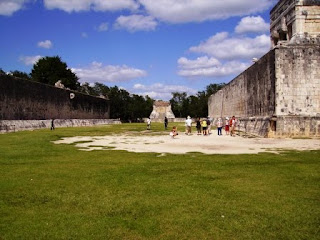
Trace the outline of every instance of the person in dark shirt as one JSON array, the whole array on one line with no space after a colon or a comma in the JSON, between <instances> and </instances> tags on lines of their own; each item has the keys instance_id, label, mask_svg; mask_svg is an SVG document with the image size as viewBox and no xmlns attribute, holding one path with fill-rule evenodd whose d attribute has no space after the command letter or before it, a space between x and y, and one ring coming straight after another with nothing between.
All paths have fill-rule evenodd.
<instances>
[{"instance_id":1,"label":"person in dark shirt","mask_svg":"<svg viewBox=\"0 0 320 240\"><path fill-rule=\"evenodd\" d=\"M168 125L168 121L167 117L165 117L164 122L165 130L167 130Z\"/></svg>"}]
</instances>

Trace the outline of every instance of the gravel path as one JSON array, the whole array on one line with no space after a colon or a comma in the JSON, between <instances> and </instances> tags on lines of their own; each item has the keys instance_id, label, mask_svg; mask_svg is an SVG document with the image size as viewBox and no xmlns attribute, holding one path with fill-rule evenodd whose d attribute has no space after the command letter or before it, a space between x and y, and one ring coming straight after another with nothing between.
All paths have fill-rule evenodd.
<instances>
[{"instance_id":1,"label":"gravel path","mask_svg":"<svg viewBox=\"0 0 320 240\"><path fill-rule=\"evenodd\" d=\"M152 152L163 153L182 154L190 152L200 152L206 154L255 154L261 152L277 152L280 150L315 150L320 149L320 139L287 139L265 138L246 138L238 136L234 137L228 136L218 136L214 134L207 136L198 135L194 134L189 136L182 134L173 139L168 135L158 135L154 136L148 135L141 135L126 134L122 135L99 136L93 137L74 137L66 138L53 142L56 144L67 144L76 143L75 146L81 150L86 151L111 149L120 150L126 150L132 152Z\"/></svg>"}]
</instances>

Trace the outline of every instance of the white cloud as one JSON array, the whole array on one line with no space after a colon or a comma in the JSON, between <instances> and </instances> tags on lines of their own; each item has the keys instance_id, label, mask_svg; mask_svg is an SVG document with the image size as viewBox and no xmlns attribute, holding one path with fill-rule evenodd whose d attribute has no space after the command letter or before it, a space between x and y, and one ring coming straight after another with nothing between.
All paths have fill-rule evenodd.
<instances>
[{"instance_id":1,"label":"white cloud","mask_svg":"<svg viewBox=\"0 0 320 240\"><path fill-rule=\"evenodd\" d=\"M198 22L209 20L224 19L235 16L241 16L259 13L267 9L276 3L276 0L225 0L223 1L203 0L123 0L43 0L43 4L48 10L57 9L71 13L71 12L92 11L100 11L104 12L109 11L116 11L127 10L134 12L141 10L153 17L162 21L173 23ZM23 8L27 2L32 1L30 0L0 0L0 15L5 15L10 16L15 12ZM32 0L34 2L37 0Z\"/></svg>"},{"instance_id":2,"label":"white cloud","mask_svg":"<svg viewBox=\"0 0 320 240\"><path fill-rule=\"evenodd\" d=\"M157 23L153 17L149 16L138 15L124 16L120 15L122 16L118 17L114 25L115 28L122 29L126 29L131 32L140 31L146 31L155 30Z\"/></svg>"},{"instance_id":3,"label":"white cloud","mask_svg":"<svg viewBox=\"0 0 320 240\"><path fill-rule=\"evenodd\" d=\"M52 48L53 45L51 41L49 40L44 40L46 41L42 41L38 42L38 47L49 49Z\"/></svg>"},{"instance_id":4,"label":"white cloud","mask_svg":"<svg viewBox=\"0 0 320 240\"><path fill-rule=\"evenodd\" d=\"M269 31L269 23L266 23L262 17L258 16L257 17L251 16L253 17L249 16L241 19L241 20L236 27L235 30L236 33L264 33Z\"/></svg>"},{"instance_id":5,"label":"white cloud","mask_svg":"<svg viewBox=\"0 0 320 240\"><path fill-rule=\"evenodd\" d=\"M45 7L48 9L59 9L68 12L91 11L89 10L100 11L114 11L127 9L132 10L137 10L140 6L133 0L80 0L44 0Z\"/></svg>"},{"instance_id":6,"label":"white cloud","mask_svg":"<svg viewBox=\"0 0 320 240\"><path fill-rule=\"evenodd\" d=\"M185 86L177 85L166 85L159 83L154 83L156 84L149 85L149 86L141 84L136 84L134 85L132 90L130 90L136 94L145 96L147 95L152 98L156 99L167 100L171 99L172 95L171 93L174 92L187 92L188 95L193 95L197 93L197 90Z\"/></svg>"},{"instance_id":7,"label":"white cloud","mask_svg":"<svg viewBox=\"0 0 320 240\"><path fill-rule=\"evenodd\" d=\"M10 16L17 11L18 11L23 8L26 3L30 1L28 0L1 0L0 3L0 15Z\"/></svg>"},{"instance_id":8,"label":"white cloud","mask_svg":"<svg viewBox=\"0 0 320 240\"><path fill-rule=\"evenodd\" d=\"M21 56L19 59L19 61L23 62L26 65L34 65L39 59L43 58L43 56L37 55L35 56Z\"/></svg>"},{"instance_id":9,"label":"white cloud","mask_svg":"<svg viewBox=\"0 0 320 240\"><path fill-rule=\"evenodd\" d=\"M127 9L132 10L136 10L139 8L139 4L135 2L137 1L131 0L92 0L93 4L93 9L97 11L113 11Z\"/></svg>"},{"instance_id":10,"label":"white cloud","mask_svg":"<svg viewBox=\"0 0 320 240\"><path fill-rule=\"evenodd\" d=\"M233 61L227 62L223 64L218 61L217 59L213 58L209 58L205 56L195 59L197 60L189 60L185 58L179 58L178 62L180 70L178 71L178 75L190 78L209 77L221 77L231 75L238 74L246 69L250 64L237 61Z\"/></svg>"},{"instance_id":11,"label":"white cloud","mask_svg":"<svg viewBox=\"0 0 320 240\"><path fill-rule=\"evenodd\" d=\"M191 52L202 53L215 57L219 59L227 59L231 60L240 59L251 59L254 57L260 57L266 53L270 50L270 40L269 36L265 35L261 35L254 38L246 37L229 37L227 32L221 32L211 37L197 46L194 46L189 49Z\"/></svg>"},{"instance_id":12,"label":"white cloud","mask_svg":"<svg viewBox=\"0 0 320 240\"><path fill-rule=\"evenodd\" d=\"M222 0L224 1L218 0L163 0L139 0L149 14L154 17L163 21L174 23L193 22L199 22L208 20L221 19L225 19L234 16L239 16L248 15L264 11L265 10L276 2L275 0Z\"/></svg>"},{"instance_id":13,"label":"white cloud","mask_svg":"<svg viewBox=\"0 0 320 240\"><path fill-rule=\"evenodd\" d=\"M82 38L88 38L88 34L86 32L82 32L81 35Z\"/></svg>"},{"instance_id":14,"label":"white cloud","mask_svg":"<svg viewBox=\"0 0 320 240\"><path fill-rule=\"evenodd\" d=\"M81 82L112 82L112 83L116 82L120 82L127 81L138 78L145 77L147 74L147 72L143 70L130 67L124 65L120 66L110 65L105 65L105 67L102 63L94 62L91 65L85 68L72 68L72 71L79 77Z\"/></svg>"},{"instance_id":15,"label":"white cloud","mask_svg":"<svg viewBox=\"0 0 320 240\"><path fill-rule=\"evenodd\" d=\"M184 57L181 57L178 61L179 66L184 69L192 69L207 68L215 66L219 66L220 64L219 60L218 60L214 58L209 58L206 56L201 56L203 57L199 57L195 60L190 60Z\"/></svg>"},{"instance_id":16,"label":"white cloud","mask_svg":"<svg viewBox=\"0 0 320 240\"><path fill-rule=\"evenodd\" d=\"M99 33L100 32L107 31L108 29L108 23L104 22L100 24L98 28Z\"/></svg>"}]
</instances>

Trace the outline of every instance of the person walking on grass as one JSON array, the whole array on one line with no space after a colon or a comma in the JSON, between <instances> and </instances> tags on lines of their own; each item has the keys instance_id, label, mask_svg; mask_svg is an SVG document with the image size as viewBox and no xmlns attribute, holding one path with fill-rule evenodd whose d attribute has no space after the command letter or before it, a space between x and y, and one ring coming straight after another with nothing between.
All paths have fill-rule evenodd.
<instances>
[{"instance_id":1,"label":"person walking on grass","mask_svg":"<svg viewBox=\"0 0 320 240\"><path fill-rule=\"evenodd\" d=\"M51 122L51 128L49 129L54 130L55 130L54 119L52 119Z\"/></svg>"},{"instance_id":2,"label":"person walking on grass","mask_svg":"<svg viewBox=\"0 0 320 240\"><path fill-rule=\"evenodd\" d=\"M165 130L167 130L168 124L168 118L166 117L165 116L164 121Z\"/></svg>"},{"instance_id":3,"label":"person walking on grass","mask_svg":"<svg viewBox=\"0 0 320 240\"><path fill-rule=\"evenodd\" d=\"M147 120L147 130L151 130L151 120L149 117Z\"/></svg>"}]
</instances>

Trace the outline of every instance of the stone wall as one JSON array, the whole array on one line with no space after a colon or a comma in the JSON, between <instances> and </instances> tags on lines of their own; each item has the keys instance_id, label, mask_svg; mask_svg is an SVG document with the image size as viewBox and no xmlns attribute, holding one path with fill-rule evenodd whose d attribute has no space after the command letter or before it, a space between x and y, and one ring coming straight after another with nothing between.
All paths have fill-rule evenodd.
<instances>
[{"instance_id":1,"label":"stone wall","mask_svg":"<svg viewBox=\"0 0 320 240\"><path fill-rule=\"evenodd\" d=\"M257 116L272 116L275 108L275 67L274 63L275 59L275 53L273 49L254 64L234 79L221 90L217 93L211 96L210 96L208 104L209 108L209 116L214 118L221 117L232 116L234 115L238 117Z\"/></svg>"},{"instance_id":2,"label":"stone wall","mask_svg":"<svg viewBox=\"0 0 320 240\"><path fill-rule=\"evenodd\" d=\"M51 127L51 121L53 120L0 120L0 133L14 132L18 131L29 130L41 129L45 128L50 129ZM54 123L55 128L64 127L72 127L93 126L102 125L117 124L121 124L121 121L118 119L56 119L55 118Z\"/></svg>"},{"instance_id":3,"label":"stone wall","mask_svg":"<svg viewBox=\"0 0 320 240\"><path fill-rule=\"evenodd\" d=\"M108 119L110 115L110 104L108 100L91 96L68 90L62 89L39 83L20 79L5 75L0 75L0 120L30 120L59 119Z\"/></svg>"},{"instance_id":4,"label":"stone wall","mask_svg":"<svg viewBox=\"0 0 320 240\"><path fill-rule=\"evenodd\" d=\"M320 70L320 0L280 0L270 12L270 29L271 41L273 49L252 66L238 76L219 92L209 98L209 114L213 119L235 115L239 120L239 130L262 136L320 136Z\"/></svg>"},{"instance_id":5,"label":"stone wall","mask_svg":"<svg viewBox=\"0 0 320 240\"><path fill-rule=\"evenodd\" d=\"M278 116L294 115L311 116L319 116L320 114L320 45L309 45L305 46L301 45L282 47L275 50L276 56L276 105L275 114Z\"/></svg>"},{"instance_id":6,"label":"stone wall","mask_svg":"<svg viewBox=\"0 0 320 240\"><path fill-rule=\"evenodd\" d=\"M318 117L302 116L279 116L281 117L277 117L276 136L283 137L301 137L320 136L320 116Z\"/></svg>"},{"instance_id":7,"label":"stone wall","mask_svg":"<svg viewBox=\"0 0 320 240\"><path fill-rule=\"evenodd\" d=\"M320 56L320 46L308 44L306 45L295 45L281 46L274 49L264 56L257 62L230 82L227 86L217 93L209 98L209 115L214 119L221 117L231 116L235 115L239 120L239 130L249 133L261 136L320 136Z\"/></svg>"}]
</instances>

